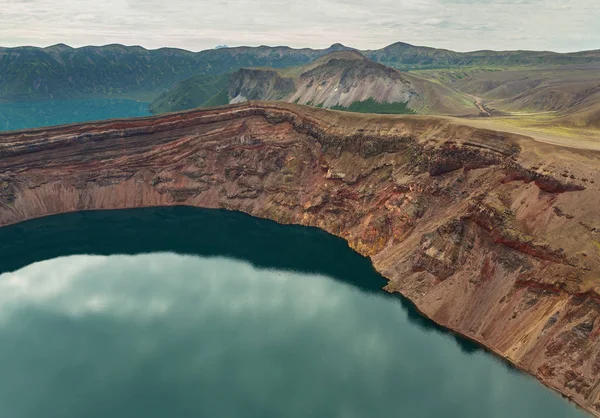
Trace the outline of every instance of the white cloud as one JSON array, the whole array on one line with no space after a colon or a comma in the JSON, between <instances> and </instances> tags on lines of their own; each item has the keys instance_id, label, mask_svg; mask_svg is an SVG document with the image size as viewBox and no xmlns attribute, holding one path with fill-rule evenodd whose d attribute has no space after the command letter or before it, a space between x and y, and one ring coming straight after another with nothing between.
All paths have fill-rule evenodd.
<instances>
[{"instance_id":1,"label":"white cloud","mask_svg":"<svg viewBox=\"0 0 600 418\"><path fill-rule=\"evenodd\" d=\"M426 25L430 25L434 26L439 25L444 22L444 20L436 17L432 17L430 18L424 19L422 23Z\"/></svg>"},{"instance_id":2,"label":"white cloud","mask_svg":"<svg viewBox=\"0 0 600 418\"><path fill-rule=\"evenodd\" d=\"M0 42L6 46L29 44L44 46L61 42L76 46L113 43L138 44L150 48L170 46L196 50L211 48L217 44L238 45L288 45L296 47L325 47L335 42L366 49L379 48L397 41L461 50L486 49L547 49L565 51L600 48L600 17L595 0L572 0L568 5L559 0L376 0L372 1L312 0L293 2L278 0L239 1L177 0L161 1L151 0L0 0Z\"/></svg>"}]
</instances>

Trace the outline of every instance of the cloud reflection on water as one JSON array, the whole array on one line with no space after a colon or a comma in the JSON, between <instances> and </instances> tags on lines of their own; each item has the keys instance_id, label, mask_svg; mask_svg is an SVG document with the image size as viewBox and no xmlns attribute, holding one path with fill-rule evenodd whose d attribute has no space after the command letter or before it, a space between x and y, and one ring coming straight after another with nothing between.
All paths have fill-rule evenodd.
<instances>
[{"instance_id":1,"label":"cloud reflection on water","mask_svg":"<svg viewBox=\"0 0 600 418\"><path fill-rule=\"evenodd\" d=\"M390 417L573 417L582 415L570 405L529 378L506 369L485 353L464 354L450 335L426 332L409 320L406 310L397 299L364 291L322 275L259 268L245 262L222 257L181 256L169 252L131 256L69 256L36 263L14 272L0 275L0 340L11 342L0 346L0 405L11 412L11 418L128 417L133 415L148 417L234 416L255 417Z\"/></svg>"}]
</instances>

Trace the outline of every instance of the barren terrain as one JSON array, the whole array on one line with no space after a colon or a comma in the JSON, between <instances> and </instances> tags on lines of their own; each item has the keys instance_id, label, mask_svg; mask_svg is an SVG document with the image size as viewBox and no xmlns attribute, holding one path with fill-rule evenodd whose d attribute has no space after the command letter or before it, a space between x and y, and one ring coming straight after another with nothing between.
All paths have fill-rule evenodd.
<instances>
[{"instance_id":1,"label":"barren terrain","mask_svg":"<svg viewBox=\"0 0 600 418\"><path fill-rule=\"evenodd\" d=\"M239 105L138 119L110 121L0 134L0 226L61 212L167 205L185 205L236 210L280 222L316 226L345 239L354 250L371 258L376 269L388 279L387 291L402 293L432 320L482 344L600 417L600 212L600 153L538 142L526 136L469 126L461 120L423 116L360 115L282 103L251 102Z\"/></svg>"}]
</instances>

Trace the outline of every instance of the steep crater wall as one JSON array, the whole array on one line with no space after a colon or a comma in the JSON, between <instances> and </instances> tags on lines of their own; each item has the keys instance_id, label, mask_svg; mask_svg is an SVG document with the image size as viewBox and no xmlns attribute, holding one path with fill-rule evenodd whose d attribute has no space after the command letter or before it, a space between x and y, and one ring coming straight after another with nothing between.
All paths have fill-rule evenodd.
<instances>
[{"instance_id":1,"label":"steep crater wall","mask_svg":"<svg viewBox=\"0 0 600 418\"><path fill-rule=\"evenodd\" d=\"M354 250L371 257L376 269L389 279L387 290L404 294L425 314L440 324L479 342L600 417L599 275L600 271L600 186L598 155L534 143L528 138L456 125L444 119L351 114L293 105L253 102L241 105L131 120L74 125L0 135L0 226L50 214L91 209L110 209L165 205L180 205L237 210L279 222L316 226L346 239Z\"/></svg>"}]
</instances>

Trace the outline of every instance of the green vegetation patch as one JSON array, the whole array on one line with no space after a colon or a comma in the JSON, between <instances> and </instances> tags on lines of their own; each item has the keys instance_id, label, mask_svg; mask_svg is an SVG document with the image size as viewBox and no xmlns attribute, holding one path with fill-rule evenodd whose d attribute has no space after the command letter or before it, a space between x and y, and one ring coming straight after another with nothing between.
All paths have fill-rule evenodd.
<instances>
[{"instance_id":1,"label":"green vegetation patch","mask_svg":"<svg viewBox=\"0 0 600 418\"><path fill-rule=\"evenodd\" d=\"M368 100L354 102L350 106L346 107L337 105L332 107L333 110L338 110L361 113L388 114L416 114L412 109L408 108L407 103L403 102L395 102L391 103L387 102L380 103L371 98L367 99Z\"/></svg>"},{"instance_id":2,"label":"green vegetation patch","mask_svg":"<svg viewBox=\"0 0 600 418\"><path fill-rule=\"evenodd\" d=\"M229 99L228 92L227 88L224 88L221 90L215 95L210 99L204 103L201 107L212 107L225 105L229 104Z\"/></svg>"},{"instance_id":3,"label":"green vegetation patch","mask_svg":"<svg viewBox=\"0 0 600 418\"><path fill-rule=\"evenodd\" d=\"M223 75L211 76L201 75L192 77L181 82L173 89L162 94L150 104L150 110L155 114L178 111L200 107L207 107L228 104L229 100L227 96L227 88L231 74L221 74Z\"/></svg>"}]
</instances>

